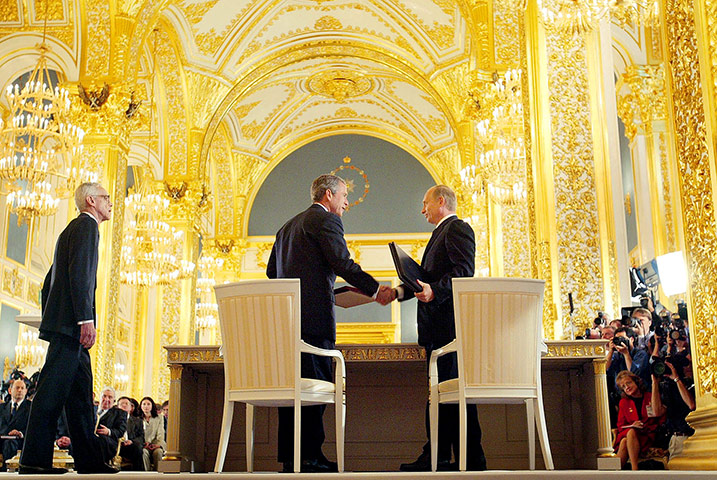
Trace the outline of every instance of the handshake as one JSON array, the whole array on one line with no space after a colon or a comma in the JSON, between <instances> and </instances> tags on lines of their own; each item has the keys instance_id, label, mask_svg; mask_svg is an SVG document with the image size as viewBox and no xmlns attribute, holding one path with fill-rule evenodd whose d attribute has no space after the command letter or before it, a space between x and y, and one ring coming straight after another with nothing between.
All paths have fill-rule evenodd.
<instances>
[{"instance_id":1,"label":"handshake","mask_svg":"<svg viewBox=\"0 0 717 480\"><path fill-rule=\"evenodd\" d=\"M375 301L382 305L386 305L396 299L397 293L396 289L386 285L380 285L378 291L376 295Z\"/></svg>"}]
</instances>

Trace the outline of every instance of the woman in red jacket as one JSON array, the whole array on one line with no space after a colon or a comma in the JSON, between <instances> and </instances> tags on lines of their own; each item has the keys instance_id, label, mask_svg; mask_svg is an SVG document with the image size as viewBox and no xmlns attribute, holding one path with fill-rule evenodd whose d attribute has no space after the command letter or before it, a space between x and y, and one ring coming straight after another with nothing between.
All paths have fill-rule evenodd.
<instances>
[{"instance_id":1,"label":"woman in red jacket","mask_svg":"<svg viewBox=\"0 0 717 480\"><path fill-rule=\"evenodd\" d=\"M629 458L633 470L638 470L638 457L652 445L657 427L661 424L665 413L665 409L661 401L659 391L659 380L653 376L652 391L648 392L641 378L632 372L626 370L619 373L616 379L616 383L622 391L622 398L619 403L617 425L617 434L614 444L615 451L623 467Z\"/></svg>"}]
</instances>

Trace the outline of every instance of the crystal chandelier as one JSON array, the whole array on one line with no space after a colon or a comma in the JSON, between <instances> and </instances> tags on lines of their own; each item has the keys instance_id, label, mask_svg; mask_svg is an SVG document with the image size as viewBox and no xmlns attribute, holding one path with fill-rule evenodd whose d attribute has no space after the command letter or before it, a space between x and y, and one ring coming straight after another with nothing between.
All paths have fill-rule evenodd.
<instances>
[{"instance_id":1,"label":"crystal chandelier","mask_svg":"<svg viewBox=\"0 0 717 480\"><path fill-rule=\"evenodd\" d=\"M121 255L124 267L119 277L123 283L141 287L150 287L156 285L166 285L192 276L195 268L194 263L179 258L176 253L177 248L183 243L184 235L164 221L163 217L169 206L169 201L165 196L150 192L146 182L142 182L142 188L137 192L129 194L125 199L125 232ZM149 122L149 145L152 141L153 103L151 100ZM153 66L150 98L154 98L155 67ZM154 64L156 67L156 43L157 31L154 33ZM148 147L148 158L151 151ZM150 164L149 157L146 164Z\"/></svg>"},{"instance_id":2,"label":"crystal chandelier","mask_svg":"<svg viewBox=\"0 0 717 480\"><path fill-rule=\"evenodd\" d=\"M11 114L8 123L0 126L0 178L6 182L3 191L8 193L7 206L10 211L18 216L18 223L28 223L35 217L52 215L57 211L59 200L52 190L52 179L65 179L67 183L59 196L71 195L80 181L96 180L96 175L82 171L73 173L80 175L71 176L72 171L63 165L72 165L73 159L80 156L85 131L68 121L71 103L67 89L51 86L57 82L51 76L47 66L47 53L50 49L45 43L45 32L43 32L43 41L37 47L40 53L38 63L23 86L16 84L7 87L6 94ZM46 2L45 31L47 19L47 6Z\"/></svg>"},{"instance_id":3,"label":"crystal chandelier","mask_svg":"<svg viewBox=\"0 0 717 480\"><path fill-rule=\"evenodd\" d=\"M121 281L126 284L145 287L170 284L178 280L189 278L194 273L194 263L179 259L174 251L183 241L183 232L177 230L161 219L169 204L169 200L157 194L141 192L128 195L125 200L125 214L127 219L121 255L123 262L123 270L120 275Z\"/></svg>"},{"instance_id":4,"label":"crystal chandelier","mask_svg":"<svg viewBox=\"0 0 717 480\"><path fill-rule=\"evenodd\" d=\"M479 162L464 167L461 172L461 179L465 188L472 192L474 204L482 193L486 193L488 197L502 205L511 205L524 202L527 195L525 183L525 168L524 125L521 86L521 70L508 70L502 77L496 73L492 82L486 85L479 94L481 107L476 118L475 135L480 141Z\"/></svg>"},{"instance_id":5,"label":"crystal chandelier","mask_svg":"<svg viewBox=\"0 0 717 480\"><path fill-rule=\"evenodd\" d=\"M609 15L622 24L632 23L651 27L655 27L659 22L659 0L538 0L538 6L541 12L541 19L547 30L564 32L570 34L583 34L588 33L596 28L601 20Z\"/></svg>"},{"instance_id":6,"label":"crystal chandelier","mask_svg":"<svg viewBox=\"0 0 717 480\"><path fill-rule=\"evenodd\" d=\"M200 257L198 264L198 268L201 273L196 285L197 301L195 308L196 322L196 326L199 333L200 344L211 344L216 342L215 335L217 333L218 317L218 305L216 302L214 292L215 278L224 265L224 259L205 254Z\"/></svg>"}]
</instances>

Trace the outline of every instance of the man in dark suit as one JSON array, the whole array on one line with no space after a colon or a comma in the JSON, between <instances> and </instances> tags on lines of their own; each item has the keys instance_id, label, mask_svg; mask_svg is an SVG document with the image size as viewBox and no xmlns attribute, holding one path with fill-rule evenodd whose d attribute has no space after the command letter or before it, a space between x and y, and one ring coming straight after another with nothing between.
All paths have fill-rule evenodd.
<instances>
[{"instance_id":1,"label":"man in dark suit","mask_svg":"<svg viewBox=\"0 0 717 480\"><path fill-rule=\"evenodd\" d=\"M100 440L95 434L95 416L92 398L92 375L89 351L96 341L95 294L99 239L99 224L111 217L112 203L106 190L99 183L82 183L75 192L75 204L81 213L61 232L56 245L53 264L44 281L42 292L42 319L39 337L49 342L45 363L42 369L30 414L24 448L21 456L19 470L20 474L52 474L65 473L65 469L52 467L53 449L59 417L64 406L72 446L75 469L80 473L117 473L117 469L106 464L102 457Z\"/></svg>"},{"instance_id":2,"label":"man in dark suit","mask_svg":"<svg viewBox=\"0 0 717 480\"><path fill-rule=\"evenodd\" d=\"M336 276L340 275L346 281L384 305L391 300L392 290L386 286L379 286L378 282L351 259L346 245L341 217L348 204L346 183L335 175L322 175L312 182L311 191L313 205L287 222L278 232L267 266L267 277L272 278L299 278L301 291L301 338L309 344L325 349L334 349L336 334L333 288ZM326 406L302 407L302 429L301 434L302 472L328 472L337 470L336 463L328 461L321 450L324 439L322 416ZM278 461L284 463L284 472L293 472L293 408L279 408L279 436ZM301 354L301 377L332 381L332 364L330 358L305 354Z\"/></svg>"},{"instance_id":3,"label":"man in dark suit","mask_svg":"<svg viewBox=\"0 0 717 480\"><path fill-rule=\"evenodd\" d=\"M27 387L24 380L19 378L11 381L9 392L11 397L9 402L3 404L0 408L0 435L15 438L0 439L1 451L3 456L2 465L2 471L6 471L6 462L17 454L17 451L23 449L23 442L27 427L30 408L32 402L26 399Z\"/></svg>"},{"instance_id":4,"label":"man in dark suit","mask_svg":"<svg viewBox=\"0 0 717 480\"><path fill-rule=\"evenodd\" d=\"M120 456L132 463L132 470L139 471L144 471L143 453L144 439L144 427L141 419L133 414L134 407L130 397L122 396L118 401L118 407L126 413L127 417L127 425L126 434L121 439Z\"/></svg>"},{"instance_id":5,"label":"man in dark suit","mask_svg":"<svg viewBox=\"0 0 717 480\"><path fill-rule=\"evenodd\" d=\"M401 302L414 296L419 300L417 311L418 343L425 347L428 359L433 350L440 348L455 339L455 329L452 284L452 279L459 277L473 277L475 268L475 240L472 228L456 216L456 195L450 188L444 185L438 185L429 189L424 196L422 213L435 228L425 250L421 264L428 277L417 281L424 289L416 293L404 286L396 287L396 295ZM457 463L459 454L458 405L440 405L439 410L438 455L439 469L448 470L456 468L451 463L451 448ZM467 454L467 470L486 470L486 462L481 443L481 433L475 405L469 405L467 420L468 435ZM457 377L457 355L453 353L440 358L438 362L439 382ZM402 464L400 471L430 471L430 443L426 443L420 456L415 462ZM430 440L428 413L428 405L426 411L426 433Z\"/></svg>"}]
</instances>

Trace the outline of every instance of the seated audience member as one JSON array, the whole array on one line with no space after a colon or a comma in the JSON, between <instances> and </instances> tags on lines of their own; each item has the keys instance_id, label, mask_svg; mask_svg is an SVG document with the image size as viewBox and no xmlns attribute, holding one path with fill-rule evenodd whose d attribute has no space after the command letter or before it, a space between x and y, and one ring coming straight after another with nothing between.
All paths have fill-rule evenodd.
<instances>
[{"instance_id":1,"label":"seated audience member","mask_svg":"<svg viewBox=\"0 0 717 480\"><path fill-rule=\"evenodd\" d=\"M165 441L166 441L167 433L168 415L169 409L169 400L165 400L162 404L161 409L161 413L164 418L165 437Z\"/></svg>"},{"instance_id":2,"label":"seated audience member","mask_svg":"<svg viewBox=\"0 0 717 480\"><path fill-rule=\"evenodd\" d=\"M58 428L56 436L56 445L61 449L68 450L71 456L72 455L71 446L71 442L69 436L69 430L67 426L67 419L66 414L64 408L58 420Z\"/></svg>"},{"instance_id":3,"label":"seated audience member","mask_svg":"<svg viewBox=\"0 0 717 480\"><path fill-rule=\"evenodd\" d=\"M102 441L102 455L104 461L110 464L116 455L118 448L119 439L124 435L127 427L126 413L114 405L115 399L115 390L108 386L103 389L97 413L98 419L96 434Z\"/></svg>"},{"instance_id":4,"label":"seated audience member","mask_svg":"<svg viewBox=\"0 0 717 480\"><path fill-rule=\"evenodd\" d=\"M0 407L0 435L14 438L0 439L1 450L3 458L1 470L6 471L6 462L17 454L18 450L22 449L30 411L31 401L26 399L27 388L24 379L11 380L9 389L10 399Z\"/></svg>"},{"instance_id":5,"label":"seated audience member","mask_svg":"<svg viewBox=\"0 0 717 480\"><path fill-rule=\"evenodd\" d=\"M120 440L121 444L119 453L122 458L126 459L132 463L132 470L139 471L144 471L143 451L144 443L144 427L140 418L134 415L134 405L129 397L123 396L118 401L118 407L122 410L127 413L127 429L125 434Z\"/></svg>"},{"instance_id":6,"label":"seated audience member","mask_svg":"<svg viewBox=\"0 0 717 480\"><path fill-rule=\"evenodd\" d=\"M154 401L151 397L144 397L140 402L140 408L142 413L141 418L143 422L145 442L143 452L143 458L145 470L157 470L159 460L162 458L166 449L166 443L164 437L164 419L157 414L157 407Z\"/></svg>"},{"instance_id":7,"label":"seated audience member","mask_svg":"<svg viewBox=\"0 0 717 480\"><path fill-rule=\"evenodd\" d=\"M656 429L662 422L665 409L661 402L657 378L652 383L652 391L648 392L641 378L630 371L624 370L617 375L617 383L622 392L623 397L620 401L618 410L617 431L614 448L623 468L629 459L632 470L638 470L638 460L641 453L645 453L652 444L654 440Z\"/></svg>"}]
</instances>

